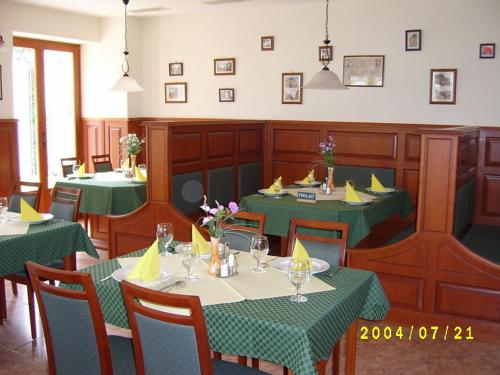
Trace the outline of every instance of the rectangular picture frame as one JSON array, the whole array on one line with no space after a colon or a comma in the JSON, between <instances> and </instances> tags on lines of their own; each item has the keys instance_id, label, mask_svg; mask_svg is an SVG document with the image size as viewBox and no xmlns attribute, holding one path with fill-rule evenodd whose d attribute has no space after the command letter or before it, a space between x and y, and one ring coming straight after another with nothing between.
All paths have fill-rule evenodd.
<instances>
[{"instance_id":1,"label":"rectangular picture frame","mask_svg":"<svg viewBox=\"0 0 500 375\"><path fill-rule=\"evenodd\" d=\"M165 103L187 103L188 98L187 89L187 82L168 82L164 84L165 96Z\"/></svg>"},{"instance_id":2,"label":"rectangular picture frame","mask_svg":"<svg viewBox=\"0 0 500 375\"><path fill-rule=\"evenodd\" d=\"M406 30L405 35L405 51L420 51L421 49L422 43L421 39L422 35L422 31L420 29L416 30Z\"/></svg>"},{"instance_id":3,"label":"rectangular picture frame","mask_svg":"<svg viewBox=\"0 0 500 375\"><path fill-rule=\"evenodd\" d=\"M282 104L303 104L303 73L297 73L293 72L291 73L282 73Z\"/></svg>"},{"instance_id":4,"label":"rectangular picture frame","mask_svg":"<svg viewBox=\"0 0 500 375\"><path fill-rule=\"evenodd\" d=\"M429 104L445 104L452 105L456 104L456 91L457 69L430 69L430 91Z\"/></svg>"},{"instance_id":5,"label":"rectangular picture frame","mask_svg":"<svg viewBox=\"0 0 500 375\"><path fill-rule=\"evenodd\" d=\"M175 62L173 63L169 63L169 76L182 76L183 74L183 63L181 62Z\"/></svg>"},{"instance_id":6,"label":"rectangular picture frame","mask_svg":"<svg viewBox=\"0 0 500 375\"><path fill-rule=\"evenodd\" d=\"M333 46L319 46L318 49L318 57L320 62L328 61L329 62L333 60Z\"/></svg>"},{"instance_id":7,"label":"rectangular picture frame","mask_svg":"<svg viewBox=\"0 0 500 375\"><path fill-rule=\"evenodd\" d=\"M358 87L383 87L384 79L384 65L385 55L351 55L349 56L344 56L343 69L343 83L345 86Z\"/></svg>"},{"instance_id":8,"label":"rectangular picture frame","mask_svg":"<svg viewBox=\"0 0 500 375\"><path fill-rule=\"evenodd\" d=\"M274 49L274 36L262 36L261 39L261 51L273 51Z\"/></svg>"},{"instance_id":9,"label":"rectangular picture frame","mask_svg":"<svg viewBox=\"0 0 500 375\"><path fill-rule=\"evenodd\" d=\"M235 62L236 58L217 58L219 59L214 59L214 75L235 75L236 71Z\"/></svg>"},{"instance_id":10,"label":"rectangular picture frame","mask_svg":"<svg viewBox=\"0 0 500 375\"><path fill-rule=\"evenodd\" d=\"M234 88L220 88L219 91L219 102L233 102L235 101Z\"/></svg>"},{"instance_id":11,"label":"rectangular picture frame","mask_svg":"<svg viewBox=\"0 0 500 375\"><path fill-rule=\"evenodd\" d=\"M495 43L481 43L480 45L480 49L479 56L481 59L491 59L495 58Z\"/></svg>"}]
</instances>

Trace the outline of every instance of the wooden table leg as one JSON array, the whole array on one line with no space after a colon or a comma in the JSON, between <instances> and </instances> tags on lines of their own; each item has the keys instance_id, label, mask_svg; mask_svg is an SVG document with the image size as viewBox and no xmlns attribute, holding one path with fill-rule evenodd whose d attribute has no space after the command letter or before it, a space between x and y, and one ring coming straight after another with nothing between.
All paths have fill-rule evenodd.
<instances>
[{"instance_id":1,"label":"wooden table leg","mask_svg":"<svg viewBox=\"0 0 500 375\"><path fill-rule=\"evenodd\" d=\"M281 257L285 257L287 252L287 244L288 238L286 237L281 237L280 246L280 255Z\"/></svg>"},{"instance_id":2,"label":"wooden table leg","mask_svg":"<svg viewBox=\"0 0 500 375\"><path fill-rule=\"evenodd\" d=\"M64 258L64 269L74 271L76 270L76 252L73 252L73 253L65 257Z\"/></svg>"},{"instance_id":3,"label":"wooden table leg","mask_svg":"<svg viewBox=\"0 0 500 375\"><path fill-rule=\"evenodd\" d=\"M355 375L355 364L356 350L357 328L357 319L351 326L347 332L346 343L346 356L345 371L345 375Z\"/></svg>"},{"instance_id":4,"label":"wooden table leg","mask_svg":"<svg viewBox=\"0 0 500 375\"><path fill-rule=\"evenodd\" d=\"M316 367L318 371L318 373L320 375L326 375L326 372L327 360L320 360L316 363Z\"/></svg>"}]
</instances>

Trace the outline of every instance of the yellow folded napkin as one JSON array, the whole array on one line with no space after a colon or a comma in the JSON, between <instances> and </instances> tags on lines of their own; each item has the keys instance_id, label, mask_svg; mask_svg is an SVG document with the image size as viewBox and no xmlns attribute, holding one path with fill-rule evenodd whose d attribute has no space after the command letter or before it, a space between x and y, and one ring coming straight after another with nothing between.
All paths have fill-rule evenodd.
<instances>
[{"instance_id":1,"label":"yellow folded napkin","mask_svg":"<svg viewBox=\"0 0 500 375\"><path fill-rule=\"evenodd\" d=\"M302 244L299 239L296 239L295 241L291 259L303 259L308 261L309 263L310 268L312 268L312 264L309 256L306 249L305 248Z\"/></svg>"},{"instance_id":2,"label":"yellow folded napkin","mask_svg":"<svg viewBox=\"0 0 500 375\"><path fill-rule=\"evenodd\" d=\"M146 181L147 179L145 175L139 170L137 166L135 168L135 179L138 181Z\"/></svg>"},{"instance_id":3,"label":"yellow folded napkin","mask_svg":"<svg viewBox=\"0 0 500 375\"><path fill-rule=\"evenodd\" d=\"M20 198L20 202L21 220L24 221L37 221L42 220L42 215L41 215L34 209L22 198Z\"/></svg>"},{"instance_id":4,"label":"yellow folded napkin","mask_svg":"<svg viewBox=\"0 0 500 375\"><path fill-rule=\"evenodd\" d=\"M309 184L313 183L315 180L315 176L314 169L312 169L308 174L302 181L302 183Z\"/></svg>"},{"instance_id":5,"label":"yellow folded napkin","mask_svg":"<svg viewBox=\"0 0 500 375\"><path fill-rule=\"evenodd\" d=\"M386 190L385 188L380 182L374 174L372 174L371 177L371 190L374 192L385 192Z\"/></svg>"},{"instance_id":6,"label":"yellow folded napkin","mask_svg":"<svg viewBox=\"0 0 500 375\"><path fill-rule=\"evenodd\" d=\"M363 200L361 198L351 185L347 182L346 181L345 190L346 195L345 200L351 202L363 202Z\"/></svg>"},{"instance_id":7,"label":"yellow folded napkin","mask_svg":"<svg viewBox=\"0 0 500 375\"><path fill-rule=\"evenodd\" d=\"M130 168L130 164L129 159L124 159L126 160L122 163L121 168L124 169L128 169Z\"/></svg>"},{"instance_id":8,"label":"yellow folded napkin","mask_svg":"<svg viewBox=\"0 0 500 375\"><path fill-rule=\"evenodd\" d=\"M129 274L127 275L127 279L132 280L136 280L144 282L152 281L156 279L160 276L160 262L158 246L158 240L156 240L149 248Z\"/></svg>"},{"instance_id":9,"label":"yellow folded napkin","mask_svg":"<svg viewBox=\"0 0 500 375\"><path fill-rule=\"evenodd\" d=\"M77 177L84 177L86 172L85 169L86 169L85 164L84 162L77 171L76 174Z\"/></svg>"},{"instance_id":10,"label":"yellow folded napkin","mask_svg":"<svg viewBox=\"0 0 500 375\"><path fill-rule=\"evenodd\" d=\"M192 243L198 245L199 253L201 254L205 254L211 251L211 247L210 245L201 234L195 226L196 225L192 224Z\"/></svg>"},{"instance_id":11,"label":"yellow folded napkin","mask_svg":"<svg viewBox=\"0 0 500 375\"><path fill-rule=\"evenodd\" d=\"M278 192L282 190L282 178L281 176L272 184L271 184L267 190L273 192L273 193L277 191L279 191Z\"/></svg>"}]
</instances>

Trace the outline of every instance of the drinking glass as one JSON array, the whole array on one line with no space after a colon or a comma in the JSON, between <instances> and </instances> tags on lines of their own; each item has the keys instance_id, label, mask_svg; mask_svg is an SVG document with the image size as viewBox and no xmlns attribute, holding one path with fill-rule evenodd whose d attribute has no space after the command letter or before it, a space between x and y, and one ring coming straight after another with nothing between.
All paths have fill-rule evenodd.
<instances>
[{"instance_id":1,"label":"drinking glass","mask_svg":"<svg viewBox=\"0 0 500 375\"><path fill-rule=\"evenodd\" d=\"M296 287L296 295L291 297L290 300L294 302L301 303L307 301L307 297L301 294L301 288L309 281L310 277L310 264L308 259L291 259L288 270L288 278L292 284Z\"/></svg>"},{"instance_id":2,"label":"drinking glass","mask_svg":"<svg viewBox=\"0 0 500 375\"><path fill-rule=\"evenodd\" d=\"M168 252L168 248L173 239L173 228L171 223L158 223L157 226L157 233L156 231L158 242L158 246L160 251L160 255L167 256L172 255Z\"/></svg>"},{"instance_id":3,"label":"drinking glass","mask_svg":"<svg viewBox=\"0 0 500 375\"><path fill-rule=\"evenodd\" d=\"M199 249L197 244L187 243L180 246L180 259L183 265L187 270L187 275L185 279L186 281L193 282L197 280L197 277L193 274L193 270L200 259Z\"/></svg>"},{"instance_id":4,"label":"drinking glass","mask_svg":"<svg viewBox=\"0 0 500 375\"><path fill-rule=\"evenodd\" d=\"M140 164L139 163L138 168L145 177L147 173L147 169L146 164Z\"/></svg>"},{"instance_id":5,"label":"drinking glass","mask_svg":"<svg viewBox=\"0 0 500 375\"><path fill-rule=\"evenodd\" d=\"M122 172L124 172L128 170L130 168L124 168L124 166L125 166L129 163L129 159L127 158L123 159L121 159L120 162L120 168L122 168Z\"/></svg>"},{"instance_id":6,"label":"drinking glass","mask_svg":"<svg viewBox=\"0 0 500 375\"><path fill-rule=\"evenodd\" d=\"M81 166L80 164L74 164L72 167L73 174L76 175Z\"/></svg>"},{"instance_id":7,"label":"drinking glass","mask_svg":"<svg viewBox=\"0 0 500 375\"><path fill-rule=\"evenodd\" d=\"M6 197L0 197L0 222L2 222L6 221L7 217L8 205L8 198Z\"/></svg>"},{"instance_id":8,"label":"drinking glass","mask_svg":"<svg viewBox=\"0 0 500 375\"><path fill-rule=\"evenodd\" d=\"M275 191L275 196L272 198L277 199L281 199L281 196L279 196L279 192L283 189L281 187L277 185L273 185L273 188L272 186L274 193Z\"/></svg>"},{"instance_id":9,"label":"drinking glass","mask_svg":"<svg viewBox=\"0 0 500 375\"><path fill-rule=\"evenodd\" d=\"M264 268L261 263L264 258L265 258L269 251L269 247L268 240L266 236L255 236L251 238L250 251L251 255L256 259L257 263L257 267L252 269L253 272L260 273L266 272Z\"/></svg>"}]
</instances>

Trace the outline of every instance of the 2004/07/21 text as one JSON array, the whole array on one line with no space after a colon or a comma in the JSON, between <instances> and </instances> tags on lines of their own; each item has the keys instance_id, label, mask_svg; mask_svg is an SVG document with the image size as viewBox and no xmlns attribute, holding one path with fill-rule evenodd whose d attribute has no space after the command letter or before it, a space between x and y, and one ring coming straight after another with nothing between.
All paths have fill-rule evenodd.
<instances>
[{"instance_id":1,"label":"2004/07/21 text","mask_svg":"<svg viewBox=\"0 0 500 375\"><path fill-rule=\"evenodd\" d=\"M399 326L395 327L389 326L382 327L376 326L371 327L361 326L360 329L360 340L391 340L391 339L406 340L474 340L471 326L466 327L454 326L414 326L412 325L408 327Z\"/></svg>"}]
</instances>

